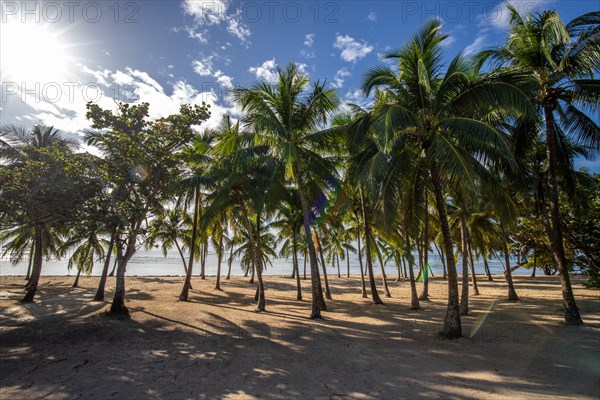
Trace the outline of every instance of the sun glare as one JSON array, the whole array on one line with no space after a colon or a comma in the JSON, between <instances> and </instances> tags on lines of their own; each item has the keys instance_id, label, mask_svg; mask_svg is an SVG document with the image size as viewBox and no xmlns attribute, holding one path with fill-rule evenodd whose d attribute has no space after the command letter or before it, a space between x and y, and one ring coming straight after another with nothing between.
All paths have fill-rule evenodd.
<instances>
[{"instance_id":1,"label":"sun glare","mask_svg":"<svg viewBox=\"0 0 600 400\"><path fill-rule=\"evenodd\" d=\"M1 25L0 32L0 51L1 81L13 81L17 83L38 83L43 84L51 82L61 82L68 76L67 72L70 63L67 48L61 39L61 32L53 32L50 25L31 22L23 23L17 20L8 20Z\"/></svg>"}]
</instances>

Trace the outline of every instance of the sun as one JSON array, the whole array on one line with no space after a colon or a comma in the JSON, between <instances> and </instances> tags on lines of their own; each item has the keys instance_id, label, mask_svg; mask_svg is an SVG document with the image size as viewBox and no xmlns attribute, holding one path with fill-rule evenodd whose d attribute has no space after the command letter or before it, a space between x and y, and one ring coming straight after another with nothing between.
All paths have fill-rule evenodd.
<instances>
[{"instance_id":1,"label":"sun","mask_svg":"<svg viewBox=\"0 0 600 400\"><path fill-rule=\"evenodd\" d=\"M46 84L52 82L62 83L68 76L67 72L72 62L68 49L61 37L62 32L54 32L50 24L46 24L31 22L24 22L14 19L2 23L0 30L0 58L1 82L10 81L20 84Z\"/></svg>"}]
</instances>

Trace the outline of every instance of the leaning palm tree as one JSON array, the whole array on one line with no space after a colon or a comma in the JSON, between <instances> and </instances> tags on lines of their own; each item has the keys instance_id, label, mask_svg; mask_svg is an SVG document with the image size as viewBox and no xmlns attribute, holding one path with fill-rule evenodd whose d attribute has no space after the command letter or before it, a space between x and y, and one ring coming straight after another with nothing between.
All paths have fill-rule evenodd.
<instances>
[{"instance_id":1,"label":"leaning palm tree","mask_svg":"<svg viewBox=\"0 0 600 400\"><path fill-rule=\"evenodd\" d=\"M364 80L363 89L368 96L375 87L379 90L377 101L372 112L385 128L383 134L387 136L387 149L393 149L396 142L401 141L403 146L416 149L431 182L443 236L448 272L448 305L442 333L445 337L456 338L462 335L459 310L457 276L445 200L444 185L461 182L466 185L475 186L476 181L487 174L487 166L496 159L506 160L510 166L516 166L507 140L494 126L506 117L508 108L528 110L529 105L527 96L512 83L519 82L520 74L481 74L478 64L460 54L453 59L443 72L441 43L449 36L440 33L441 21L431 20L402 48L384 57L398 60L398 71L385 67L377 67L368 72ZM397 165L401 160L395 160L390 165Z\"/></svg>"},{"instance_id":2,"label":"leaning palm tree","mask_svg":"<svg viewBox=\"0 0 600 400\"><path fill-rule=\"evenodd\" d=\"M597 154L600 143L600 130L595 119L585 112L597 114L600 110L600 81L593 76L600 70L600 12L596 11L576 18L565 26L556 10L532 13L521 16L514 7L509 6L510 18L509 34L505 46L482 52L479 56L482 60L491 60L493 65L513 68L529 73L534 83L532 96L545 128L545 136L549 209L549 218L545 219L546 228L554 258L560 273L566 324L578 325L583 323L572 291L563 241L563 230L560 219L559 190L559 179L567 175L573 160L566 156L571 142L583 144Z\"/></svg>"},{"instance_id":3,"label":"leaning palm tree","mask_svg":"<svg viewBox=\"0 0 600 400\"><path fill-rule=\"evenodd\" d=\"M105 242L99 234L99 230L97 226L86 226L73 229L69 234L67 240L61 245L61 255L65 256L68 252L72 252L69 258L67 266L69 270L76 266L77 270L77 275L72 287L77 288L79 284L79 279L82 271L89 275L92 271L95 261L105 257L105 252L104 248Z\"/></svg>"},{"instance_id":4,"label":"leaning palm tree","mask_svg":"<svg viewBox=\"0 0 600 400\"><path fill-rule=\"evenodd\" d=\"M277 80L275 84L260 82L245 88L237 88L232 93L234 101L240 104L245 114L244 123L252 128L257 133L259 141L268 146L273 157L284 167L286 179L295 185L299 194L303 218L304 232L309 251L312 292L312 305L311 318L321 318L321 310L326 310L320 279L316 254L311 232L312 216L310 201L307 197L307 179L317 175L322 186L331 185L335 179L335 165L323 152L324 148L329 150L339 144L339 140L333 133L337 132L336 127L324 131L323 126L326 120L338 107L338 98L333 90L325 88L324 84L317 82L311 88L309 76L299 71L295 64L290 64L285 68L278 67Z\"/></svg>"},{"instance_id":5,"label":"leaning palm tree","mask_svg":"<svg viewBox=\"0 0 600 400\"><path fill-rule=\"evenodd\" d=\"M172 209L165 209L164 213L157 216L150 224L148 228L149 232L146 247L151 248L158 245L159 242L164 257L167 257L169 251L175 246L180 257L185 274L187 274L187 263L184 254L185 238L189 230L191 219L181 209L176 208Z\"/></svg>"}]
</instances>

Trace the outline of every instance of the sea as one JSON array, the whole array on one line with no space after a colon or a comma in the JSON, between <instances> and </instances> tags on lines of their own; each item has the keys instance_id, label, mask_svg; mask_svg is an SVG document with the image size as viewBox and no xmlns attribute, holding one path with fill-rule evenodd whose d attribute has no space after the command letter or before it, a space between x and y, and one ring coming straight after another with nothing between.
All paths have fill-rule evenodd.
<instances>
[{"instance_id":1,"label":"sea","mask_svg":"<svg viewBox=\"0 0 600 400\"><path fill-rule=\"evenodd\" d=\"M182 260L177 251L169 252L165 258L160 249L139 249L127 265L126 274L130 276L185 276ZM44 259L42 269L42 275L53 276L76 275L77 269L67 269L67 259ZM292 259L276 258L266 265L264 275L290 276L293 268ZM28 262L24 261L15 265L9 262L8 257L3 257L0 261L0 276L25 275L28 267ZM217 276L217 255L210 250L206 261L205 274L209 276ZM429 258L430 269L434 276L442 276L443 270L439 255L431 252ZM496 257L487 261L492 274L503 274L504 270L502 265ZM351 274L360 274L358 255L351 253L349 257ZM245 274L238 260L233 260L231 268L231 276L241 276ZM387 275L394 276L398 273L394 262L387 262L385 266ZM97 276L101 274L103 264L99 260L94 266L91 272L91 276ZM480 259L475 261L475 268L476 274L484 274L484 262ZM227 261L228 253L221 265L221 274L226 276L228 267ZM347 260L340 260L341 274L347 274ZM194 261L193 275L200 275L200 261ZM377 258L373 259L374 272L378 274L382 273ZM332 268L331 263L327 263L327 273L337 275L337 268ZM519 268L512 274L531 274L530 270ZM299 257L299 271L303 275L304 263L303 258ZM516 257L510 257L511 266L516 265ZM460 273L462 266L459 258L457 269ZM310 274L310 268L307 264L307 274ZM414 267L417 274L418 267Z\"/></svg>"}]
</instances>

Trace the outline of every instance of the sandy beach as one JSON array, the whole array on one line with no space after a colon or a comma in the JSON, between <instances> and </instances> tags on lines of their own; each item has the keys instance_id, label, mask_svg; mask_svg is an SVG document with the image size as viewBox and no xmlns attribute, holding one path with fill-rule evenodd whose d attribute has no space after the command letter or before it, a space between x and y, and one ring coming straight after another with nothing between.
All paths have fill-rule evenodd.
<instances>
[{"instance_id":1,"label":"sandy beach","mask_svg":"<svg viewBox=\"0 0 600 400\"><path fill-rule=\"evenodd\" d=\"M462 318L464 339L449 341L437 337L445 314L446 282L434 277L430 284L430 301L421 302L422 310L410 311L409 282L390 282L391 298L383 298L385 305L373 305L360 295L360 277L344 278L330 277L333 300L328 301L324 321L309 321L310 302L309 281L302 281L305 301L295 301L295 280L268 276L266 280L267 313L256 314L253 300L254 286L241 276L222 281L223 291L214 291L214 277L194 280L190 303L176 302L183 280L178 277L127 277L129 320L114 320L104 315L110 303L91 303L98 277L81 277L80 288L71 289L72 277L43 277L35 304L21 305L23 277L0 277L0 398L103 399L186 399L209 398L242 399L266 398L273 399L400 399L404 398L457 399L597 399L600 395L600 292L584 288L580 276L573 279L576 298L586 325L582 327L563 326L559 277L514 277L520 303L507 303L505 285L499 275L493 283L480 278L480 296L471 296L470 315ZM115 278L108 279L107 300L111 298Z\"/></svg>"}]
</instances>

